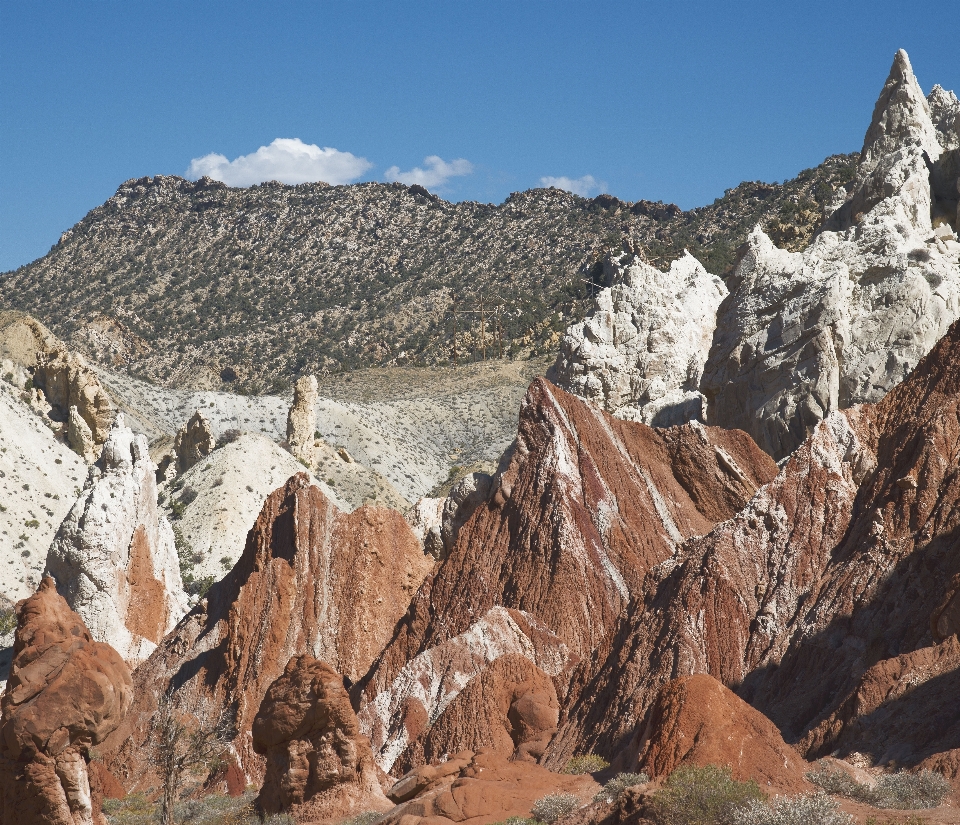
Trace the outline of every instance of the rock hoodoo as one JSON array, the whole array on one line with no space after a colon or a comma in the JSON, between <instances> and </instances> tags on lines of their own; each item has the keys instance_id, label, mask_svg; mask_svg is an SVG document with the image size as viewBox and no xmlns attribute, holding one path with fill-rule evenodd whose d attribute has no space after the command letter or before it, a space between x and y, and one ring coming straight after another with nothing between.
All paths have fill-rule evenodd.
<instances>
[{"instance_id":1,"label":"rock hoodoo","mask_svg":"<svg viewBox=\"0 0 960 825\"><path fill-rule=\"evenodd\" d=\"M293 401L288 414L286 436L288 446L292 455L310 464L314 461L314 445L316 426L316 408L318 396L318 383L315 376L307 375L300 378L295 384Z\"/></svg>"},{"instance_id":2,"label":"rock hoodoo","mask_svg":"<svg viewBox=\"0 0 960 825\"><path fill-rule=\"evenodd\" d=\"M619 417L664 427L703 418L699 384L712 342L719 304L729 293L720 278L707 272L690 253L673 263L665 273L625 252L604 262L604 278L610 285L598 293L594 315L570 327L561 341L560 353L550 375L560 386L595 403Z\"/></svg>"},{"instance_id":3,"label":"rock hoodoo","mask_svg":"<svg viewBox=\"0 0 960 825\"><path fill-rule=\"evenodd\" d=\"M198 409L187 423L177 432L174 443L174 450L176 457L176 469L178 474L185 472L211 453L215 447L215 440L209 422Z\"/></svg>"},{"instance_id":4,"label":"rock hoodoo","mask_svg":"<svg viewBox=\"0 0 960 825\"><path fill-rule=\"evenodd\" d=\"M362 676L390 638L418 586L433 565L400 513L368 504L348 514L338 510L302 472L268 496L237 564L180 623L135 674L139 695L128 728L118 733L112 743L114 772L131 790L146 771L140 752L149 733L154 691L164 690L174 677L178 680L177 701L189 705L204 704L218 711L226 707L235 712L236 748L241 767L254 782L262 776L263 762L250 745L250 726L268 688L282 673L292 657L308 654L322 659L352 683Z\"/></svg>"},{"instance_id":5,"label":"rock hoodoo","mask_svg":"<svg viewBox=\"0 0 960 825\"><path fill-rule=\"evenodd\" d=\"M82 617L94 638L111 645L132 665L144 660L187 611L187 599L183 589L173 532L164 515L158 511L155 472L145 437L132 433L119 413L103 447L102 454L90 471L84 491L61 525L47 555L46 572L54 578L67 603Z\"/></svg>"},{"instance_id":6,"label":"rock hoodoo","mask_svg":"<svg viewBox=\"0 0 960 825\"><path fill-rule=\"evenodd\" d=\"M1 702L0 745L0 821L5 825L105 825L101 811L102 795L95 776L89 771L90 749L104 740L122 721L133 699L130 670L111 646L93 641L81 618L72 611L57 592L53 580L45 578L36 594L19 604L13 665Z\"/></svg>"},{"instance_id":7,"label":"rock hoodoo","mask_svg":"<svg viewBox=\"0 0 960 825\"><path fill-rule=\"evenodd\" d=\"M382 792L368 740L360 734L356 717L340 676L331 667L306 655L291 658L278 679L268 689L252 724L253 749L266 757L266 773L256 804L267 814L291 812L298 820L329 820L343 818L360 812L389 810L392 805Z\"/></svg>"}]
</instances>

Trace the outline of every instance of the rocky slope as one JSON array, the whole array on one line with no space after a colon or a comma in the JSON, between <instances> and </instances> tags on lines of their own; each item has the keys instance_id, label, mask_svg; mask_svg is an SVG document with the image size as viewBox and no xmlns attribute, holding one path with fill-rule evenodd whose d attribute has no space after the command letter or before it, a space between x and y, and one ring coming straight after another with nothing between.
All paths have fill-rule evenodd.
<instances>
[{"instance_id":1,"label":"rocky slope","mask_svg":"<svg viewBox=\"0 0 960 825\"><path fill-rule=\"evenodd\" d=\"M118 654L108 645L93 641L82 620L57 593L53 579L46 578L35 594L19 605L14 664L0 703L3 712L0 733L0 822L22 825L104 825L97 774L89 769L92 748L102 742L121 723L133 700L130 671Z\"/></svg>"},{"instance_id":2,"label":"rocky slope","mask_svg":"<svg viewBox=\"0 0 960 825\"><path fill-rule=\"evenodd\" d=\"M128 725L111 740L111 768L128 788L143 787L150 777L142 757L158 692L174 683L178 703L188 708L200 703L232 713L238 734L233 744L241 767L253 782L263 776L263 760L252 751L250 729L269 685L280 676L292 656L307 654L321 658L353 682L363 675L392 634L415 590L433 565L398 512L367 505L348 514L340 511L301 473L270 495L248 537L242 558L226 577L218 582L135 673L137 700Z\"/></svg>"},{"instance_id":3,"label":"rocky slope","mask_svg":"<svg viewBox=\"0 0 960 825\"><path fill-rule=\"evenodd\" d=\"M904 51L899 52L878 100L853 179L838 194L815 238L801 253L779 248L759 225L750 234L727 281L730 292L721 303L709 280L678 279L680 261L666 275L622 256L611 270L615 285L601 292L592 318L569 329L555 369L560 383L624 416L653 420L667 399L688 400L669 421L699 415L696 392L707 398L702 419L719 426L744 428L778 462L786 458L830 411L877 400L904 378L960 315L960 244L956 235L960 172L955 96L938 88L926 100ZM689 333L678 319L697 321ZM690 338L698 332L713 342Z\"/></svg>"},{"instance_id":4,"label":"rocky slope","mask_svg":"<svg viewBox=\"0 0 960 825\"><path fill-rule=\"evenodd\" d=\"M500 351L499 331L504 352L552 352L558 335L571 320L583 317L601 277L596 265L607 251L626 242L654 259L672 260L687 248L717 275L733 263L733 252L759 220L790 244L808 237L837 187L849 179L851 157L836 157L784 184L744 183L709 206L685 212L672 205L623 202L606 194L590 201L559 190L538 189L512 195L503 204L447 203L416 186L370 183L345 186L267 184L236 190L206 179L195 182L165 176L128 181L106 202L65 233L46 257L3 276L0 307L27 310L91 358L171 386L199 383L211 387L238 386L258 392L288 388L299 375L391 363L447 363L452 355L454 297L458 311L457 348L460 360ZM489 314L497 303L503 304L497 325Z\"/></svg>"},{"instance_id":5,"label":"rocky slope","mask_svg":"<svg viewBox=\"0 0 960 825\"><path fill-rule=\"evenodd\" d=\"M960 744L952 717L935 704L956 674L950 641L940 641L952 628L949 610L958 567L952 548L957 529L960 324L956 324L908 378L880 402L830 414L745 509L704 536L686 541L675 559L658 570L605 650L575 676L569 713L551 747L557 763L573 750L595 749L612 755L635 748L648 710L662 684L683 674L708 672L762 711L808 756L859 750L877 763L917 764L926 759L956 774ZM916 733L892 737L892 730L904 731L906 719L915 719ZM886 727L895 704L899 727Z\"/></svg>"}]
</instances>

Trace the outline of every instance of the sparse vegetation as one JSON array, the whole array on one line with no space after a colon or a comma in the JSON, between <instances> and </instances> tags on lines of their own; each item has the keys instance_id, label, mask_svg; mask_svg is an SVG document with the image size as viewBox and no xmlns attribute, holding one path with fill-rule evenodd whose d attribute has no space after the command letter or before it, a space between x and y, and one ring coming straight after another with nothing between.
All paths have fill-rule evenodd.
<instances>
[{"instance_id":1,"label":"sparse vegetation","mask_svg":"<svg viewBox=\"0 0 960 825\"><path fill-rule=\"evenodd\" d=\"M912 773L904 771L878 775L873 786L858 782L853 777L821 760L814 771L808 773L807 778L828 793L842 796L880 808L889 808L905 810L937 807L950 791L950 784L941 774L927 770Z\"/></svg>"},{"instance_id":2,"label":"sparse vegetation","mask_svg":"<svg viewBox=\"0 0 960 825\"><path fill-rule=\"evenodd\" d=\"M836 802L823 792L815 794L806 794L789 797L778 797L767 803L757 800L751 800L742 807L734 808L724 821L725 825L854 825L853 818L841 810Z\"/></svg>"},{"instance_id":3,"label":"sparse vegetation","mask_svg":"<svg viewBox=\"0 0 960 825\"><path fill-rule=\"evenodd\" d=\"M17 618L15 610L12 604L4 598L0 604L0 636L4 636L13 632L17 626Z\"/></svg>"},{"instance_id":4,"label":"sparse vegetation","mask_svg":"<svg viewBox=\"0 0 960 825\"><path fill-rule=\"evenodd\" d=\"M571 758L565 765L563 772L569 774L578 774L595 773L604 770L609 767L609 763L600 756L593 754L586 754Z\"/></svg>"},{"instance_id":5,"label":"sparse vegetation","mask_svg":"<svg viewBox=\"0 0 960 825\"><path fill-rule=\"evenodd\" d=\"M579 798L574 795L566 793L548 795L536 801L531 809L531 813L536 821L549 825L571 812L580 804Z\"/></svg>"},{"instance_id":6,"label":"sparse vegetation","mask_svg":"<svg viewBox=\"0 0 960 825\"><path fill-rule=\"evenodd\" d=\"M741 782L733 779L729 767L701 766L681 766L669 776L663 788L654 795L654 803L658 821L663 825L724 825L737 809L745 807L755 801L763 802L767 798L755 781Z\"/></svg>"},{"instance_id":7,"label":"sparse vegetation","mask_svg":"<svg viewBox=\"0 0 960 825\"><path fill-rule=\"evenodd\" d=\"M344 821L341 825L373 825L385 816L384 814L372 811L368 811L359 814L351 818Z\"/></svg>"},{"instance_id":8,"label":"sparse vegetation","mask_svg":"<svg viewBox=\"0 0 960 825\"><path fill-rule=\"evenodd\" d=\"M622 791L630 787L634 787L646 784L651 780L646 773L619 773L614 778L607 782L604 786L594 797L594 801L601 801L614 802Z\"/></svg>"}]
</instances>

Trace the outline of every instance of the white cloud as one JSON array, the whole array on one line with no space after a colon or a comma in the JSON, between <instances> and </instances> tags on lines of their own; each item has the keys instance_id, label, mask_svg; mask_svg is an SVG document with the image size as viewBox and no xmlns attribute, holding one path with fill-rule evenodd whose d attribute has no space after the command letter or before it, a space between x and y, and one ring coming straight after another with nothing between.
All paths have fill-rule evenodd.
<instances>
[{"instance_id":1,"label":"white cloud","mask_svg":"<svg viewBox=\"0 0 960 825\"><path fill-rule=\"evenodd\" d=\"M277 138L270 145L261 147L252 154L240 156L232 161L222 154L212 153L192 160L185 177L195 180L205 175L231 186L242 187L273 180L288 184L323 181L333 185L343 184L355 180L373 165L364 158L332 148L303 143L299 138Z\"/></svg>"},{"instance_id":2,"label":"white cloud","mask_svg":"<svg viewBox=\"0 0 960 825\"><path fill-rule=\"evenodd\" d=\"M591 175L587 175L574 179L564 176L555 177L549 176L540 177L540 184L545 187L552 187L570 192L585 197L597 192L606 186L605 182L598 181Z\"/></svg>"},{"instance_id":3,"label":"white cloud","mask_svg":"<svg viewBox=\"0 0 960 825\"><path fill-rule=\"evenodd\" d=\"M473 164L462 158L447 162L438 156L427 156L424 160L424 168L417 167L405 172L401 172L398 166L393 166L386 170L385 179L392 182L399 182L409 185L418 184L429 189L433 189L443 185L452 177L468 175L473 172Z\"/></svg>"}]
</instances>

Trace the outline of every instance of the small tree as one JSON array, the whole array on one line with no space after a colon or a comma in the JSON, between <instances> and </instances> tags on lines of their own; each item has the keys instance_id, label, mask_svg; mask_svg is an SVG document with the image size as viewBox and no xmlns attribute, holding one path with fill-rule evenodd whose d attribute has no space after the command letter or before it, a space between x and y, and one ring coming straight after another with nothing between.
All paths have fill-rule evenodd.
<instances>
[{"instance_id":1,"label":"small tree","mask_svg":"<svg viewBox=\"0 0 960 825\"><path fill-rule=\"evenodd\" d=\"M199 767L208 766L220 757L227 748L234 735L233 725L227 712L223 711L215 719L204 706L193 714L186 713L175 707L173 690L171 686L159 699L157 712L152 721L152 749L151 762L160 775L162 783L162 802L161 825L174 825L174 807L179 797L182 784L186 776Z\"/></svg>"}]
</instances>

